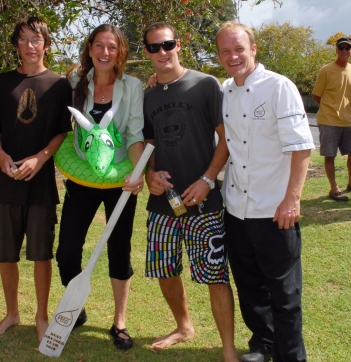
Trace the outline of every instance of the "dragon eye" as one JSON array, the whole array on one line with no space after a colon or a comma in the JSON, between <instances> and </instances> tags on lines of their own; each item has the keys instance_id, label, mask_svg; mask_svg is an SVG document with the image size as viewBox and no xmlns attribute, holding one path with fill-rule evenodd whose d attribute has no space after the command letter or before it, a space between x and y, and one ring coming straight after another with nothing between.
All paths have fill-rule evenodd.
<instances>
[{"instance_id":1,"label":"dragon eye","mask_svg":"<svg viewBox=\"0 0 351 362\"><path fill-rule=\"evenodd\" d=\"M88 135L85 142L85 146L84 147L86 152L91 146L94 138L94 135L90 134L91 135Z\"/></svg>"},{"instance_id":2,"label":"dragon eye","mask_svg":"<svg viewBox=\"0 0 351 362\"><path fill-rule=\"evenodd\" d=\"M111 137L107 134L102 133L100 136L102 140L108 147L112 149L114 148L114 144Z\"/></svg>"}]
</instances>

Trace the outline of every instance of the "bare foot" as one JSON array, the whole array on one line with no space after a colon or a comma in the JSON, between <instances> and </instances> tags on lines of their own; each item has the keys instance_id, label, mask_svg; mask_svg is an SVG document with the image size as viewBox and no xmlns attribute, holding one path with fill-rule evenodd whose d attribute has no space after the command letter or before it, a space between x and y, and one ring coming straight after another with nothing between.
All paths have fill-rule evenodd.
<instances>
[{"instance_id":1,"label":"bare foot","mask_svg":"<svg viewBox=\"0 0 351 362\"><path fill-rule=\"evenodd\" d=\"M225 362L240 362L237 356L237 354L235 348L231 348L227 351L226 352L223 348L223 357Z\"/></svg>"},{"instance_id":2,"label":"bare foot","mask_svg":"<svg viewBox=\"0 0 351 362\"><path fill-rule=\"evenodd\" d=\"M194 329L191 325L191 328L185 329L177 329L167 335L159 337L153 341L152 346L156 349L164 349L170 347L170 346L178 343L185 342L190 339L194 338Z\"/></svg>"},{"instance_id":3,"label":"bare foot","mask_svg":"<svg viewBox=\"0 0 351 362\"><path fill-rule=\"evenodd\" d=\"M37 331L38 341L41 342L46 331L49 325L48 320L37 319L36 322L36 327Z\"/></svg>"},{"instance_id":4,"label":"bare foot","mask_svg":"<svg viewBox=\"0 0 351 362\"><path fill-rule=\"evenodd\" d=\"M17 325L20 323L20 317L19 313L15 315L6 315L4 319L0 321L0 335L4 333L6 330L12 326Z\"/></svg>"}]
</instances>

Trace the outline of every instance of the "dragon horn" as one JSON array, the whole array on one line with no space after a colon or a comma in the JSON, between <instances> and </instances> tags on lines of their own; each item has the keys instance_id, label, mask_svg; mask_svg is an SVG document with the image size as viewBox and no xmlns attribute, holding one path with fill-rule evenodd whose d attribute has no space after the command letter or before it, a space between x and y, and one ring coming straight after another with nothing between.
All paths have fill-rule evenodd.
<instances>
[{"instance_id":1,"label":"dragon horn","mask_svg":"<svg viewBox=\"0 0 351 362\"><path fill-rule=\"evenodd\" d=\"M80 111L72 107L67 106L69 107L68 108L76 120L85 130L89 131L93 128L93 124L85 117L83 115Z\"/></svg>"},{"instance_id":2,"label":"dragon horn","mask_svg":"<svg viewBox=\"0 0 351 362\"><path fill-rule=\"evenodd\" d=\"M119 107L120 102L119 100L115 102L115 103L104 115L99 124L100 128L102 129L106 129L110 123L113 117L117 111Z\"/></svg>"}]
</instances>

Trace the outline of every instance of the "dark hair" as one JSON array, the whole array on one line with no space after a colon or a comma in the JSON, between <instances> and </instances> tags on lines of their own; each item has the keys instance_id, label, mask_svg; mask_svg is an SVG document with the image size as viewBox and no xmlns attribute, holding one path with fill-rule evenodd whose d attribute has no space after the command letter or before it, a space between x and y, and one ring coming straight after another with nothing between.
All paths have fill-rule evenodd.
<instances>
[{"instance_id":1,"label":"dark hair","mask_svg":"<svg viewBox=\"0 0 351 362\"><path fill-rule=\"evenodd\" d=\"M102 32L110 32L115 36L117 44L117 53L116 62L114 70L116 74L116 78L121 79L123 74L128 57L129 51L128 41L120 29L113 25L107 24L103 24L94 29L94 30L89 36L84 45L81 57L81 66L75 65L68 70L67 75L68 78L73 70L78 68L78 72L80 79L74 91L74 105L78 110L83 111L84 104L86 100L88 92L88 84L87 75L93 66L92 59L89 54L89 45L92 45L97 35Z\"/></svg>"},{"instance_id":2,"label":"dark hair","mask_svg":"<svg viewBox=\"0 0 351 362\"><path fill-rule=\"evenodd\" d=\"M149 32L154 30L167 28L171 30L173 32L174 38L175 39L179 39L178 34L175 28L169 24L164 22L156 22L151 25L144 31L143 38L143 44L146 45L148 44L147 39L147 35Z\"/></svg>"},{"instance_id":3,"label":"dark hair","mask_svg":"<svg viewBox=\"0 0 351 362\"><path fill-rule=\"evenodd\" d=\"M23 28L26 28L31 31L37 34L41 34L43 36L44 40L44 47L52 45L51 44L51 42L47 25L44 21L39 18L35 17L28 17L24 19L23 19L16 24L15 27L14 31L11 37L11 41L13 45L17 48L18 46L18 39L20 36L20 32L23 31Z\"/></svg>"}]
</instances>

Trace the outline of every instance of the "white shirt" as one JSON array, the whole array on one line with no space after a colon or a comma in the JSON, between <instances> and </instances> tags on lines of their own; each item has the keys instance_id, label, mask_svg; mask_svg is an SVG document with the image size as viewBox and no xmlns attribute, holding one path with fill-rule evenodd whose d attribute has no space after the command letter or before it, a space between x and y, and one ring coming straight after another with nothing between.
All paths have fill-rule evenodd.
<instances>
[{"instance_id":1,"label":"white shirt","mask_svg":"<svg viewBox=\"0 0 351 362\"><path fill-rule=\"evenodd\" d=\"M296 87L288 78L265 69L260 63L255 70L246 78L244 86L237 86L233 78L226 80L223 84L224 91L223 112L226 137L230 156L222 188L222 192L227 211L234 216L241 219L248 218L268 218L273 217L278 206L284 198L290 176L291 162L291 152L315 148L301 97Z\"/></svg>"}]
</instances>

